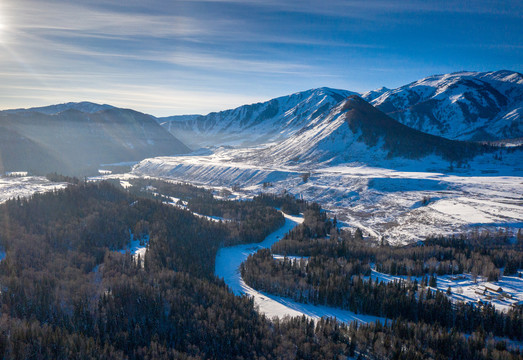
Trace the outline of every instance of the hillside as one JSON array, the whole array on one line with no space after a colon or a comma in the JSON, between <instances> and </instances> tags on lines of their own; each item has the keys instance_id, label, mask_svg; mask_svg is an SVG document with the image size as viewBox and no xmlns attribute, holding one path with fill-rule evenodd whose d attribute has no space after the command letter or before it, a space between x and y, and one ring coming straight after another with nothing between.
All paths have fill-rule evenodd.
<instances>
[{"instance_id":1,"label":"hillside","mask_svg":"<svg viewBox=\"0 0 523 360\"><path fill-rule=\"evenodd\" d=\"M376 164L399 157L407 159L420 159L428 156L435 155L448 162L460 162L471 158L487 149L477 144L450 140L418 131L401 124L377 109L356 95L352 95L332 109L329 114L317 122L311 124L282 142L261 151L257 150L254 156L262 159L266 162L270 161L282 163L298 164L304 162L315 163L328 161L330 164L352 162L360 162L368 164Z\"/></svg>"},{"instance_id":2,"label":"hillside","mask_svg":"<svg viewBox=\"0 0 523 360\"><path fill-rule=\"evenodd\" d=\"M196 116L192 115L157 119L160 123L183 142L193 149L206 146L218 146L223 145L246 146L257 145L284 140L305 126L328 113L332 107L354 92L325 88L319 88L297 93L287 96L276 98L266 102L246 105L233 109L220 112L214 112L204 116Z\"/></svg>"},{"instance_id":3,"label":"hillside","mask_svg":"<svg viewBox=\"0 0 523 360\"><path fill-rule=\"evenodd\" d=\"M113 163L125 161L137 161L149 157L161 155L172 155L189 152L188 148L159 125L153 117L134 111L115 108L89 113L71 109L52 115L31 111L9 112L0 112L0 126L2 130L2 141L0 145L1 157L0 172L30 170L37 173L43 173L53 171L74 172L78 170L95 169L102 163Z\"/></svg>"},{"instance_id":4,"label":"hillside","mask_svg":"<svg viewBox=\"0 0 523 360\"><path fill-rule=\"evenodd\" d=\"M410 127L428 133L452 139L486 141L521 138L523 134L523 74L516 72L503 70L494 72L460 72L449 74L431 76L395 89L384 92L381 96L375 97L369 95L365 98L373 105L393 118Z\"/></svg>"},{"instance_id":5,"label":"hillside","mask_svg":"<svg viewBox=\"0 0 523 360\"><path fill-rule=\"evenodd\" d=\"M63 161L59 159L57 154L51 149L30 138L23 136L16 130L2 124L0 124L0 174L10 171L28 171L32 173L43 173L50 169L63 169L67 167Z\"/></svg>"}]
</instances>

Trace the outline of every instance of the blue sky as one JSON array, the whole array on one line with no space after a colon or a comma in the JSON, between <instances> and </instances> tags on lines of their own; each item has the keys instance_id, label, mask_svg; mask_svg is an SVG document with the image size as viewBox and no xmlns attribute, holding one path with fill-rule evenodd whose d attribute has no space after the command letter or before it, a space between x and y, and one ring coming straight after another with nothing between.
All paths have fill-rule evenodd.
<instances>
[{"instance_id":1,"label":"blue sky","mask_svg":"<svg viewBox=\"0 0 523 360\"><path fill-rule=\"evenodd\" d=\"M435 1L269 0L204 0L198 1L132 0L1 0L0 5L0 109L40 106L71 101L90 101L131 108L159 116L217 111L317 87L325 86L362 92L383 86L393 88L430 75L464 70L483 71L505 69L523 72L523 1Z\"/></svg>"}]
</instances>

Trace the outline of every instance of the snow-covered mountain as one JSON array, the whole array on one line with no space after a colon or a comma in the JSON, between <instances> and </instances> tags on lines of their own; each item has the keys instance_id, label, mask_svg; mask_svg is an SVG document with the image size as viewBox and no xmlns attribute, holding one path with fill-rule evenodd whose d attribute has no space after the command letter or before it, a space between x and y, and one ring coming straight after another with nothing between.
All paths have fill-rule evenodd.
<instances>
[{"instance_id":1,"label":"snow-covered mountain","mask_svg":"<svg viewBox=\"0 0 523 360\"><path fill-rule=\"evenodd\" d=\"M257 145L283 140L312 123L318 118L327 115L332 107L354 92L327 88L318 88L273 99L267 102L241 106L235 109L211 113L205 116L194 116L162 118L157 120L183 142L194 149L205 146L234 145L234 146Z\"/></svg>"},{"instance_id":2,"label":"snow-covered mountain","mask_svg":"<svg viewBox=\"0 0 523 360\"><path fill-rule=\"evenodd\" d=\"M261 159L261 163L298 164L307 163L311 164L327 162L333 164L352 162L360 162L368 164L375 164L399 157L406 159L419 159L433 155L449 162L457 162L471 158L481 152L481 148L478 144L455 141L432 135L410 128L398 122L372 106L357 95L351 95L345 100L336 105L327 115L317 117L306 126L291 136L276 144L263 149L256 149L253 153L253 159Z\"/></svg>"},{"instance_id":3,"label":"snow-covered mountain","mask_svg":"<svg viewBox=\"0 0 523 360\"><path fill-rule=\"evenodd\" d=\"M365 98L373 105L390 116L408 126L421 131L451 139L468 140L492 140L511 139L523 137L523 74L516 72L503 70L494 72L460 72L449 74L431 76L387 92L373 99L372 93Z\"/></svg>"},{"instance_id":4,"label":"snow-covered mountain","mask_svg":"<svg viewBox=\"0 0 523 360\"><path fill-rule=\"evenodd\" d=\"M370 102L387 92L391 90L385 87L382 87L377 89L369 91L365 93L361 94L361 97L368 102Z\"/></svg>"},{"instance_id":5,"label":"snow-covered mountain","mask_svg":"<svg viewBox=\"0 0 523 360\"><path fill-rule=\"evenodd\" d=\"M98 104L90 102L70 102L66 103L41 107L37 107L24 109L19 109L5 110L4 112L9 113L36 112L51 115L57 114L67 110L71 110L71 109L86 113L93 113L114 108L113 106L106 104Z\"/></svg>"},{"instance_id":6,"label":"snow-covered mountain","mask_svg":"<svg viewBox=\"0 0 523 360\"><path fill-rule=\"evenodd\" d=\"M450 139L463 140L486 141L523 138L523 75L517 72L503 70L494 72L463 72L431 76L395 89L380 88L359 95L364 99L393 118L414 129ZM201 147L226 145L241 146L250 146L283 141L301 129L317 122L318 118L326 117L335 105L355 92L326 88L318 88L273 99L266 102L242 106L238 108L209 114L204 116L194 115L175 116L157 119L163 126L193 149Z\"/></svg>"}]
</instances>

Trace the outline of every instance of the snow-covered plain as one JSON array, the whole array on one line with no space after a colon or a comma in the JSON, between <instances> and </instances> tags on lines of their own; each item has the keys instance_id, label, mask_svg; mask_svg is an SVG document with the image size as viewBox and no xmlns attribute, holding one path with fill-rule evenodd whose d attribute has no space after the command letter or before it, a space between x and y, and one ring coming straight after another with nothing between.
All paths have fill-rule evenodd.
<instances>
[{"instance_id":1,"label":"snow-covered plain","mask_svg":"<svg viewBox=\"0 0 523 360\"><path fill-rule=\"evenodd\" d=\"M396 170L384 167L373 167L356 163L333 166L321 165L314 168L268 164L264 165L238 160L246 150L237 149L218 151L206 156L161 157L144 160L133 168L132 174L136 176L148 176L181 181L217 188L235 186L247 197L261 192L280 193L285 191L308 200L317 202L335 215L348 226L361 228L365 234L377 237L382 236L392 244L403 244L425 239L430 234L450 234L473 230L507 228L514 232L523 226L523 185L522 170L514 167L503 172L503 167L498 165L499 174L485 174L479 158L476 171L474 165L468 170L460 169L450 173L439 160L429 158L423 163L424 169L420 167L420 162L405 165ZM303 180L303 173L310 173L308 180ZM429 198L428 204L422 201Z\"/></svg>"},{"instance_id":2,"label":"snow-covered plain","mask_svg":"<svg viewBox=\"0 0 523 360\"><path fill-rule=\"evenodd\" d=\"M68 185L64 183L56 183L48 181L45 177L29 176L25 176L23 177L0 177L0 203L7 201L7 200L19 197L28 197L36 193L38 193L56 190L63 188Z\"/></svg>"},{"instance_id":3,"label":"snow-covered plain","mask_svg":"<svg viewBox=\"0 0 523 360\"><path fill-rule=\"evenodd\" d=\"M215 264L215 275L220 278L223 278L225 282L236 295L245 295L252 296L259 311L263 313L269 318L291 316L305 316L312 319L318 319L322 317L330 317L346 323L357 321L365 323L378 320L385 320L374 316L356 314L349 311L330 307L299 303L289 299L260 292L247 285L241 277L239 269L242 262L246 260L249 255L254 253L263 248L269 248L280 239L290 230L303 221L302 217L291 216L285 214L285 224L279 229L271 234L262 243L245 244L222 248L218 251Z\"/></svg>"}]
</instances>

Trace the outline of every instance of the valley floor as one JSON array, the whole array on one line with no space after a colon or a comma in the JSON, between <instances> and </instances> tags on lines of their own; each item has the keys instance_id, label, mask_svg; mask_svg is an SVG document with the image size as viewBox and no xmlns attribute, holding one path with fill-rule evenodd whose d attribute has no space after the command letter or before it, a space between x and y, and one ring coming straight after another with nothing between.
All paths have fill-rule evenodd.
<instances>
[{"instance_id":1,"label":"valley floor","mask_svg":"<svg viewBox=\"0 0 523 360\"><path fill-rule=\"evenodd\" d=\"M518 175L485 175L478 171L446 174L435 170L421 172L407 167L405 171L354 164L314 168L261 166L245 162L232 161L226 153L219 153L207 156L162 157L144 160L133 168L132 176L147 176L184 181L215 188L233 187L238 196L250 196L262 192L278 193L287 192L311 201L317 202L337 216L347 226L361 228L367 236L382 237L394 244L403 244L421 240L431 234L448 234L474 230L507 228L514 232L523 227L523 196L522 177ZM304 182L304 173L307 178Z\"/></svg>"},{"instance_id":2,"label":"valley floor","mask_svg":"<svg viewBox=\"0 0 523 360\"><path fill-rule=\"evenodd\" d=\"M129 178L146 176L195 183L216 189L233 188L231 198L249 197L260 192L278 193L289 192L307 200L317 202L337 216L339 227L360 227L366 236L381 237L394 244L402 244L425 239L426 235L459 233L465 231L509 229L513 234L523 227L523 190L521 176L496 176L456 174L446 174L442 172L397 170L357 165L346 166L342 165L314 169L309 172L302 168L261 166L233 161L223 155L164 157L147 159L136 165L130 174L106 175L99 178L118 178L125 187ZM238 268L248 255L263 247L269 247L302 220L294 217L286 217L286 225L259 244L242 245L221 249L216 260L216 275L222 278L236 294L248 294L254 297L259 309L270 317L303 314L312 318L323 316L333 316L346 321L357 319L364 322L372 320L371 318L329 308L296 303L289 300L258 292L246 285L239 275ZM484 290L485 283L471 281L469 274L461 278L440 277L437 285L445 292L450 285L453 298L468 301L484 300L492 301L497 308L505 310L513 303L521 300L523 284L520 278L504 278L497 284L510 298ZM8 178L0 178L0 202L19 196L28 196L35 192L51 191L66 186L60 183L52 183L42 177L30 177ZM388 276L372 273L383 280ZM311 175L304 182L304 173Z\"/></svg>"}]
</instances>

